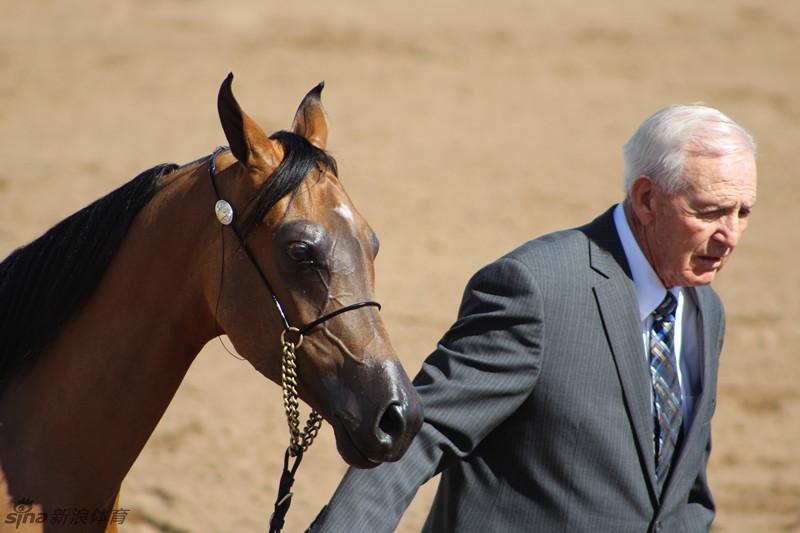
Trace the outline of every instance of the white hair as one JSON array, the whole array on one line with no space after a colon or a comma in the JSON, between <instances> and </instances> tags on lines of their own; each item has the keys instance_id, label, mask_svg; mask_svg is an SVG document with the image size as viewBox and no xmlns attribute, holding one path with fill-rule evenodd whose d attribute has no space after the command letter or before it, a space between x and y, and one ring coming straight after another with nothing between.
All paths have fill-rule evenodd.
<instances>
[{"instance_id":1,"label":"white hair","mask_svg":"<svg viewBox=\"0 0 800 533\"><path fill-rule=\"evenodd\" d=\"M653 179L665 193L674 194L687 186L681 171L686 155L716 157L738 153L747 148L755 155L756 147L754 139L743 127L716 109L695 104L668 106L658 111L646 119L623 147L624 165L624 184L626 195L630 195L633 184L637 177L645 175Z\"/></svg>"}]
</instances>

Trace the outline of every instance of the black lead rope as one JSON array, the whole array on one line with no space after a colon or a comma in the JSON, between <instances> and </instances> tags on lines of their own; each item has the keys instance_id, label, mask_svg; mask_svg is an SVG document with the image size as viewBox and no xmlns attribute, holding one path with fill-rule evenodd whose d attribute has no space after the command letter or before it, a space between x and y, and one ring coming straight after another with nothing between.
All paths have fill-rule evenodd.
<instances>
[{"instance_id":1,"label":"black lead rope","mask_svg":"<svg viewBox=\"0 0 800 533\"><path fill-rule=\"evenodd\" d=\"M213 190L217 199L215 210L218 219L222 224L230 227L237 238L241 246L269 292L284 326L284 334L293 331L298 337L297 344L291 344L293 353L294 347L299 347L302 337L317 326L343 313L369 306L377 307L380 311L381 305L376 301L368 300L341 307L314 320L299 328L295 328L291 326L276 293L238 229L232 224L234 211L231 205L220 197L216 181L216 165L215 161L218 155L229 148L220 146L210 155L208 163L208 170ZM280 478L278 494L274 506L274 510L269 522L269 533L280 533L285 524L285 518L291 504L293 494L291 490L295 480L295 476L306 448L310 445L311 439L302 446L296 446L293 440L285 453L283 471ZM292 456L294 460L290 468L289 463Z\"/></svg>"},{"instance_id":2,"label":"black lead rope","mask_svg":"<svg viewBox=\"0 0 800 533\"><path fill-rule=\"evenodd\" d=\"M285 517L290 507L293 494L291 490L295 480L295 475L303 456L302 449L298 451L294 458L294 462L290 468L289 466L291 446L285 452L283 471L280 478L278 494L275 501L273 513L269 522L269 533L278 533L283 529L285 521Z\"/></svg>"}]
</instances>

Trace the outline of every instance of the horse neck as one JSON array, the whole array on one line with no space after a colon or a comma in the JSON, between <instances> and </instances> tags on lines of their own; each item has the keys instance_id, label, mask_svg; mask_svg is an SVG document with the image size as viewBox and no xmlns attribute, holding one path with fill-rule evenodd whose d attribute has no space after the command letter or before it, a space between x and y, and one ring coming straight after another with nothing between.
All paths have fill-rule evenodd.
<instances>
[{"instance_id":1,"label":"horse neck","mask_svg":"<svg viewBox=\"0 0 800 533\"><path fill-rule=\"evenodd\" d=\"M213 267L219 260L218 230L213 215L213 194L199 167L189 168L165 177L162 188L138 216L95 291L41 355L37 364L6 391L0 409L5 427L0 439L0 460L13 495L64 504L61 493L74 494L68 498L104 499L110 490L115 491L162 416L197 353L207 341L217 335L206 289L214 276ZM84 480L92 480L92 486L81 486Z\"/></svg>"}]
</instances>

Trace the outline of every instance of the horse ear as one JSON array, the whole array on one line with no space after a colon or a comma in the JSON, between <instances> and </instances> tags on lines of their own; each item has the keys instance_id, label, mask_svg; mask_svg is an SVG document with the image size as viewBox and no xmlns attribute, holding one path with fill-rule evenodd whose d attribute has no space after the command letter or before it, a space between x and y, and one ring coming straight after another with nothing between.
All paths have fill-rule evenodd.
<instances>
[{"instance_id":1,"label":"horse ear","mask_svg":"<svg viewBox=\"0 0 800 533\"><path fill-rule=\"evenodd\" d=\"M276 148L276 142L271 140L259 126L241 109L232 92L233 73L229 73L220 88L218 96L218 111L222 127L228 141L231 151L238 161L249 167L273 168L279 164L282 157L282 152Z\"/></svg>"},{"instance_id":2,"label":"horse ear","mask_svg":"<svg viewBox=\"0 0 800 533\"><path fill-rule=\"evenodd\" d=\"M292 126L292 131L304 137L313 145L321 149L325 149L328 135L328 122L327 117L321 102L321 93L324 87L324 80L305 95L295 115Z\"/></svg>"}]
</instances>

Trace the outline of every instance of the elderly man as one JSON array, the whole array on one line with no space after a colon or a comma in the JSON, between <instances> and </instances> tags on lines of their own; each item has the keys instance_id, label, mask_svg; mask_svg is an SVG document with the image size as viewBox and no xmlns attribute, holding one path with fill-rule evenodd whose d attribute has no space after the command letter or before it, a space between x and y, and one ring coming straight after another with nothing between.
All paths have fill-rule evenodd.
<instances>
[{"instance_id":1,"label":"elderly man","mask_svg":"<svg viewBox=\"0 0 800 533\"><path fill-rule=\"evenodd\" d=\"M756 198L755 144L747 131L718 111L704 106L674 106L660 110L645 121L624 147L626 199L586 225L534 239L480 270L467 285L458 318L413 380L425 405L425 425L402 460L367 471L350 470L311 530L372 533L393 530L419 486L439 472L442 479L424 530L431 532L704 532L709 530L715 511L705 472L711 446L710 421L715 410L718 361L725 331L722 304L709 285L728 260L745 229Z\"/></svg>"}]
</instances>

